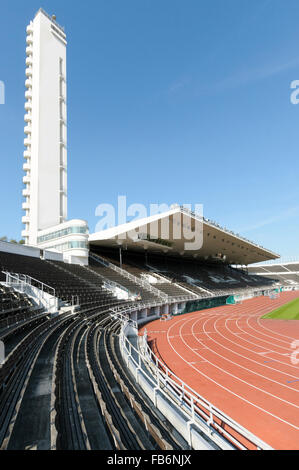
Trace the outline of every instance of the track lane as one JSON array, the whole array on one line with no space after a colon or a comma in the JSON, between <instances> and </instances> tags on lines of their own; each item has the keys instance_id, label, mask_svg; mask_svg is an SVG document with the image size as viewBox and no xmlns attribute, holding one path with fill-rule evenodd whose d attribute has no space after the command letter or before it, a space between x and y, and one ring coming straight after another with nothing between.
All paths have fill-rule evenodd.
<instances>
[{"instance_id":1,"label":"track lane","mask_svg":"<svg viewBox=\"0 0 299 470\"><path fill-rule=\"evenodd\" d=\"M299 367L291 364L289 359L284 354L290 354L291 350L287 341L279 336L279 332L265 331L260 327L260 323L274 320L259 320L263 315L299 295L293 292L284 294L274 301L263 297L246 301L241 305L219 307L206 311L189 314L171 320L167 324L157 321L146 326L150 342L154 341L161 358L171 370L199 393L255 434L275 448L299 448ZM282 335L296 339L296 331L299 339L299 322L297 328L284 326Z\"/></svg>"}]
</instances>

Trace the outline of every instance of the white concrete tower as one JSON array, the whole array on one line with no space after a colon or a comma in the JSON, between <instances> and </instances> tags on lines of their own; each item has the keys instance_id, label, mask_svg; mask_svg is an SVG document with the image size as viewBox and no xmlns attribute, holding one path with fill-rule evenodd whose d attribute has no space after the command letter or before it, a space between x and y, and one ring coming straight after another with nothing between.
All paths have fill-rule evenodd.
<instances>
[{"instance_id":1,"label":"white concrete tower","mask_svg":"<svg viewBox=\"0 0 299 470\"><path fill-rule=\"evenodd\" d=\"M26 72L25 132L26 136L24 142L26 148L24 152L25 161L23 168L26 173L23 179L25 186L23 190L24 201L21 207L26 211L22 221L25 225L22 235L26 244L37 245L38 232L60 224L66 221L67 217L67 133L66 122L67 118L66 97L66 36L62 27L57 24L54 16L50 17L47 13L40 9L27 27Z\"/></svg>"}]
</instances>

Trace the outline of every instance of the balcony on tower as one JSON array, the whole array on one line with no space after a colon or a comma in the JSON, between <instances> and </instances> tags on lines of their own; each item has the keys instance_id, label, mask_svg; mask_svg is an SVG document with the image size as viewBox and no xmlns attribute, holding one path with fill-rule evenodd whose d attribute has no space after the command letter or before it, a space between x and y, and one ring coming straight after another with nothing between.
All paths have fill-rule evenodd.
<instances>
[{"instance_id":1,"label":"balcony on tower","mask_svg":"<svg viewBox=\"0 0 299 470\"><path fill-rule=\"evenodd\" d=\"M26 55L28 56L33 55L33 47L30 45L26 47Z\"/></svg>"},{"instance_id":2,"label":"balcony on tower","mask_svg":"<svg viewBox=\"0 0 299 470\"><path fill-rule=\"evenodd\" d=\"M26 66L32 66L33 64L33 60L32 56L28 56L30 57L27 57L25 62L26 64Z\"/></svg>"},{"instance_id":3,"label":"balcony on tower","mask_svg":"<svg viewBox=\"0 0 299 470\"><path fill-rule=\"evenodd\" d=\"M24 107L26 111L28 111L32 109L32 102L28 102L30 101L26 102Z\"/></svg>"},{"instance_id":4,"label":"balcony on tower","mask_svg":"<svg viewBox=\"0 0 299 470\"><path fill-rule=\"evenodd\" d=\"M32 129L31 125L27 125L26 127L25 125L24 132L25 134L30 135L31 135L32 131Z\"/></svg>"},{"instance_id":5,"label":"balcony on tower","mask_svg":"<svg viewBox=\"0 0 299 470\"><path fill-rule=\"evenodd\" d=\"M26 77L30 78L31 77L32 77L33 68L32 67L28 67L25 69L25 73Z\"/></svg>"},{"instance_id":6,"label":"balcony on tower","mask_svg":"<svg viewBox=\"0 0 299 470\"><path fill-rule=\"evenodd\" d=\"M28 188L24 188L22 191L22 195L25 197L29 197L30 195L30 189Z\"/></svg>"},{"instance_id":7,"label":"balcony on tower","mask_svg":"<svg viewBox=\"0 0 299 470\"><path fill-rule=\"evenodd\" d=\"M24 151L23 155L25 159L30 159L31 157L31 150L28 150L28 149Z\"/></svg>"},{"instance_id":8,"label":"balcony on tower","mask_svg":"<svg viewBox=\"0 0 299 470\"><path fill-rule=\"evenodd\" d=\"M26 88L32 88L32 80L33 79L29 78L27 80L26 78L25 84Z\"/></svg>"},{"instance_id":9,"label":"balcony on tower","mask_svg":"<svg viewBox=\"0 0 299 470\"><path fill-rule=\"evenodd\" d=\"M22 237L25 239L25 243L27 238L28 240L29 235L29 231L25 229L24 230L23 229L21 233Z\"/></svg>"},{"instance_id":10,"label":"balcony on tower","mask_svg":"<svg viewBox=\"0 0 299 470\"><path fill-rule=\"evenodd\" d=\"M22 217L22 223L25 224L29 223L30 221L30 217L26 215Z\"/></svg>"},{"instance_id":11,"label":"balcony on tower","mask_svg":"<svg viewBox=\"0 0 299 470\"><path fill-rule=\"evenodd\" d=\"M24 116L24 121L28 123L31 123L32 119L32 114L30 113L26 113Z\"/></svg>"},{"instance_id":12,"label":"balcony on tower","mask_svg":"<svg viewBox=\"0 0 299 470\"><path fill-rule=\"evenodd\" d=\"M25 210L29 210L30 208L30 203L26 201L22 203L22 209Z\"/></svg>"},{"instance_id":13,"label":"balcony on tower","mask_svg":"<svg viewBox=\"0 0 299 470\"><path fill-rule=\"evenodd\" d=\"M23 177L23 183L25 184L29 184L30 182L30 176L26 175Z\"/></svg>"},{"instance_id":14,"label":"balcony on tower","mask_svg":"<svg viewBox=\"0 0 299 470\"><path fill-rule=\"evenodd\" d=\"M30 163L27 161L23 164L23 170L27 172L28 171L30 171L31 167Z\"/></svg>"},{"instance_id":15,"label":"balcony on tower","mask_svg":"<svg viewBox=\"0 0 299 470\"><path fill-rule=\"evenodd\" d=\"M33 43L33 34L29 34L28 36L27 34L26 41L27 45L32 45Z\"/></svg>"},{"instance_id":16,"label":"balcony on tower","mask_svg":"<svg viewBox=\"0 0 299 470\"><path fill-rule=\"evenodd\" d=\"M26 29L27 34L29 35L33 34L33 24L29 24Z\"/></svg>"}]
</instances>

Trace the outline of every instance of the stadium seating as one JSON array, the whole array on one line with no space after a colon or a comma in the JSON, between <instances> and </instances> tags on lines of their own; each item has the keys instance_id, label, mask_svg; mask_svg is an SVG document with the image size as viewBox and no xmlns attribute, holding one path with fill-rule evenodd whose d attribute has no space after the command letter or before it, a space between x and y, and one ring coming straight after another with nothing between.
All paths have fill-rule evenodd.
<instances>
[{"instance_id":1,"label":"stadium seating","mask_svg":"<svg viewBox=\"0 0 299 470\"><path fill-rule=\"evenodd\" d=\"M13 315L17 313L23 313L31 307L33 306L32 302L27 296L20 293L16 292L11 289L0 284L0 318L2 319L4 316Z\"/></svg>"},{"instance_id":2,"label":"stadium seating","mask_svg":"<svg viewBox=\"0 0 299 470\"><path fill-rule=\"evenodd\" d=\"M140 285L116 272L112 269L96 261L92 258L90 258L90 269L96 273L102 276L108 280L116 283L128 290L131 294L140 296L142 301L146 302L151 300L158 299L157 296Z\"/></svg>"},{"instance_id":3,"label":"stadium seating","mask_svg":"<svg viewBox=\"0 0 299 470\"><path fill-rule=\"evenodd\" d=\"M70 304L78 303L83 307L96 302L97 306L103 307L120 303L113 295L102 287L100 281L96 286L83 278L67 269L68 265L63 263L59 266L51 262L31 257L0 252L0 280L5 281L5 276L1 271L5 271L28 275L37 280L55 289L56 296L60 299ZM77 266L81 273L86 270L83 267Z\"/></svg>"},{"instance_id":4,"label":"stadium seating","mask_svg":"<svg viewBox=\"0 0 299 470\"><path fill-rule=\"evenodd\" d=\"M241 290L252 288L260 288L271 285L273 281L267 278L248 274L246 272L218 263L201 263L195 260L191 260L167 256L163 256L151 253L146 256L142 254L123 251L122 258L122 268L135 275L141 277L150 274L154 276L159 276L158 282L153 284L157 288L171 296L183 295L192 292L201 297L205 297L235 293ZM119 252L111 249L107 250L93 247L95 253L101 256L102 258L119 266Z\"/></svg>"},{"instance_id":5,"label":"stadium seating","mask_svg":"<svg viewBox=\"0 0 299 470\"><path fill-rule=\"evenodd\" d=\"M249 272L258 276L267 276L267 279L269 279L269 282L276 282L284 286L288 287L292 287L299 284L299 263L292 263L278 264L267 264L263 266L251 266L248 268Z\"/></svg>"}]
</instances>

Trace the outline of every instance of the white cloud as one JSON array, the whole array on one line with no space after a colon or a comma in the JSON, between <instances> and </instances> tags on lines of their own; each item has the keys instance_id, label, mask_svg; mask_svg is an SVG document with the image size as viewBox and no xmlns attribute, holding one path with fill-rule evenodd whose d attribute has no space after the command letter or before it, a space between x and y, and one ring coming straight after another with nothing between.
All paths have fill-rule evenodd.
<instances>
[{"instance_id":1,"label":"white cloud","mask_svg":"<svg viewBox=\"0 0 299 470\"><path fill-rule=\"evenodd\" d=\"M220 82L216 83L214 87L214 91L221 91L226 89L233 88L255 81L261 80L277 75L282 72L299 66L299 57L294 58L294 59L284 63L276 64L269 64L263 67L249 68L242 69L233 74Z\"/></svg>"},{"instance_id":2,"label":"white cloud","mask_svg":"<svg viewBox=\"0 0 299 470\"><path fill-rule=\"evenodd\" d=\"M168 91L171 94L177 93L178 92L189 84L190 80L187 78L182 78L175 81L169 86Z\"/></svg>"},{"instance_id":3,"label":"white cloud","mask_svg":"<svg viewBox=\"0 0 299 470\"><path fill-rule=\"evenodd\" d=\"M284 220L299 216L299 206L295 207L292 207L276 215L269 218L265 219L250 226L248 226L238 230L239 233L244 233L256 230L263 227L280 222Z\"/></svg>"}]
</instances>

